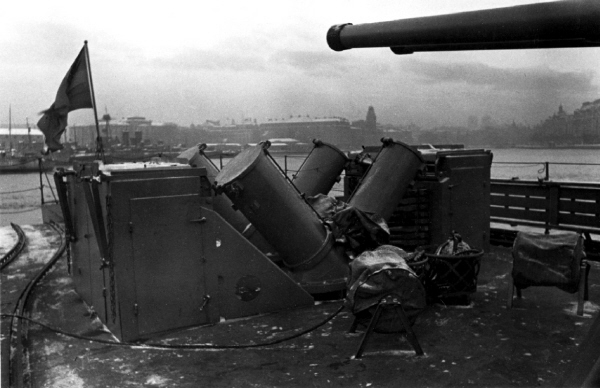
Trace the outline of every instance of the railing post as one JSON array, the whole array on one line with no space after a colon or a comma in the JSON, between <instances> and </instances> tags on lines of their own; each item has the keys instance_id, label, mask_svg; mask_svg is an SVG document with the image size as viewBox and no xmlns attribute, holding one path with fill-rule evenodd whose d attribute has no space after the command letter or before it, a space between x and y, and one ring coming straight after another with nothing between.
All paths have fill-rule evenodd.
<instances>
[{"instance_id":1,"label":"railing post","mask_svg":"<svg viewBox=\"0 0 600 388\"><path fill-rule=\"evenodd\" d=\"M546 161L545 164L545 180L548 181L549 181L549 162Z\"/></svg>"},{"instance_id":2,"label":"railing post","mask_svg":"<svg viewBox=\"0 0 600 388\"><path fill-rule=\"evenodd\" d=\"M284 168L285 174L287 177L288 171L288 156L286 153L284 156Z\"/></svg>"},{"instance_id":3,"label":"railing post","mask_svg":"<svg viewBox=\"0 0 600 388\"><path fill-rule=\"evenodd\" d=\"M548 203L547 212L547 228L550 224L550 227L559 225L559 193L560 187L557 183L553 183L548 186L548 195L547 199Z\"/></svg>"},{"instance_id":4,"label":"railing post","mask_svg":"<svg viewBox=\"0 0 600 388\"><path fill-rule=\"evenodd\" d=\"M38 158L39 177L40 185L41 203L43 205L44 205L44 201L43 184L42 173L43 175L42 166L42 158Z\"/></svg>"}]
</instances>

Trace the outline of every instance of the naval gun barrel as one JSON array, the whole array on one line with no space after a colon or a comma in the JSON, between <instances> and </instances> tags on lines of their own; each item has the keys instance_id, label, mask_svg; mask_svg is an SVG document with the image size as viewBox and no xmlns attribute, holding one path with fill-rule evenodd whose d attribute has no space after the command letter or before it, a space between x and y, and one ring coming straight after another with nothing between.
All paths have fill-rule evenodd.
<instances>
[{"instance_id":1,"label":"naval gun barrel","mask_svg":"<svg viewBox=\"0 0 600 388\"><path fill-rule=\"evenodd\" d=\"M396 54L408 54L424 51L494 50L511 49L589 47L600 47L600 0L567 0L555 2L523 5L442 15L354 25L350 23L334 25L327 31L327 41L330 48L336 52L354 48L389 47Z\"/></svg>"}]
</instances>

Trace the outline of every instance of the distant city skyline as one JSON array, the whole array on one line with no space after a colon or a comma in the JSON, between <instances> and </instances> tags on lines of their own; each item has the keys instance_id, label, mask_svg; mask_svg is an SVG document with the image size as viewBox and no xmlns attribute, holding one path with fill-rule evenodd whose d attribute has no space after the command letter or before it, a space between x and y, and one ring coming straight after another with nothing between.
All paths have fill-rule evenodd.
<instances>
[{"instance_id":1,"label":"distant city skyline","mask_svg":"<svg viewBox=\"0 0 600 388\"><path fill-rule=\"evenodd\" d=\"M380 123L412 123L425 128L443 125L465 125L469 116L490 116L499 122L516 122L534 125L550 115L561 105L568 112L600 97L600 48L474 52L424 53L396 57L389 49L359 49L338 53L328 48L324 36L331 25L350 22L355 24L517 5L524 3L517 0L396 1L334 0L326 2L226 1L194 4L177 0L161 4L109 0L91 9L74 0L51 2L36 0L31 2L10 2L0 7L6 17L0 27L0 122L7 122L9 103L12 107L13 122L37 122L40 113L53 102L58 86L86 39L89 43L93 79L99 117L107 110L113 117L144 116L160 122L173 122L183 126L200 123L207 119L254 117L259 121L291 115L342 116L352 121L364 119L368 106L374 106ZM69 125L93 122L93 111L86 109L69 114Z\"/></svg>"},{"instance_id":2,"label":"distant city skyline","mask_svg":"<svg viewBox=\"0 0 600 388\"><path fill-rule=\"evenodd\" d=\"M238 118L232 116L218 117L208 117L198 122L188 123L182 123L156 120L152 117L134 114L121 117L117 117L108 112L111 117L111 121L122 121L134 117L141 117L154 123L163 123L176 124L181 127L199 126L208 123L206 122L220 123L220 125L241 124L249 120L258 124L273 121L282 121L299 118L319 119L334 118L344 118L351 122L364 121L368 114L370 106L365 108L362 117L357 114L354 119L340 115L324 116L316 116L309 113L301 115L283 115L266 118L263 120L252 117L246 117L242 116ZM539 121L530 123L513 120L502 121L489 114L478 115L474 114L464 117L462 121L454 123L441 123L437 125L427 126L418 125L413 122L383 122L379 120L379 115L375 106L373 109L377 117L376 121L378 125L405 126L414 125L422 129L429 129L437 127L458 127L473 128L473 119L476 123L475 127L481 127L486 120L491 124L498 125L515 123L520 125L533 126L540 125L550 118L561 109L567 114L572 114L586 104L590 104L598 99L588 101L583 101L580 105L569 111L561 103L545 117L541 117ZM94 124L93 114L92 117L81 117L82 122L75 122L70 117L69 126L85 126ZM27 122L16 122L13 118L12 123L13 128L26 128ZM0 118L0 127L8 128L8 120L5 121ZM29 124L32 128L36 127L35 122L29 119ZM104 125L102 118L102 114L99 114L99 119L100 125Z\"/></svg>"}]
</instances>

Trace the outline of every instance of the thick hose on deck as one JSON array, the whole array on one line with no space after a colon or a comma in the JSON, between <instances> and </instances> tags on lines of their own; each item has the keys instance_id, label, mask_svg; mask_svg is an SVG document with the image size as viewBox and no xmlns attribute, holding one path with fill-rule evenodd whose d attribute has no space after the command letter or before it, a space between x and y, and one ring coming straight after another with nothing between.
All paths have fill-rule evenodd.
<instances>
[{"instance_id":1,"label":"thick hose on deck","mask_svg":"<svg viewBox=\"0 0 600 388\"><path fill-rule=\"evenodd\" d=\"M342 304L336 311L329 315L322 321L310 327L292 335L272 341L262 343L254 344L226 345L200 344L177 344L173 345L158 343L141 343L119 342L94 338L71 333L53 327L41 322L22 315L1 314L0 317L5 318L14 318L26 321L40 326L58 334L81 340L90 341L114 346L133 347L137 347L141 349L155 348L181 350L216 349L237 349L254 348L270 346L285 342L305 335L321 327L333 319L343 311L344 305Z\"/></svg>"}]
</instances>

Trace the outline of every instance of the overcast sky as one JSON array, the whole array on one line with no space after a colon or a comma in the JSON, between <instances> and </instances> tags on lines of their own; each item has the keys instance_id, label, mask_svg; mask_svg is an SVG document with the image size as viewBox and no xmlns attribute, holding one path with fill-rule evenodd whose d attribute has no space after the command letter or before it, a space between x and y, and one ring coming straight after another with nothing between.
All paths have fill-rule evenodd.
<instances>
[{"instance_id":1,"label":"overcast sky","mask_svg":"<svg viewBox=\"0 0 600 388\"><path fill-rule=\"evenodd\" d=\"M369 105L374 106L379 123L405 124L412 123L426 127L438 125L466 125L468 116L492 116L496 121L535 124L555 112L561 102L568 113L580 107L583 102L600 98L600 48L477 52L419 53L397 57L387 48L355 49L336 53L328 47L324 36L331 25L349 22L355 24L516 5L524 2L509 0L420 0L370 1L366 0L288 1L178 1L30 1L1 1L0 44L0 123L7 123L10 104L14 123L37 122L40 111L49 107L54 100L58 85L87 39L89 47L93 80L99 117L107 110L112 117L144 116L155 121L174 122L184 126L201 123L206 120L254 118L261 122L290 115L341 116L351 120L364 119ZM69 124L93 123L93 110L85 109L69 114Z\"/></svg>"}]
</instances>

